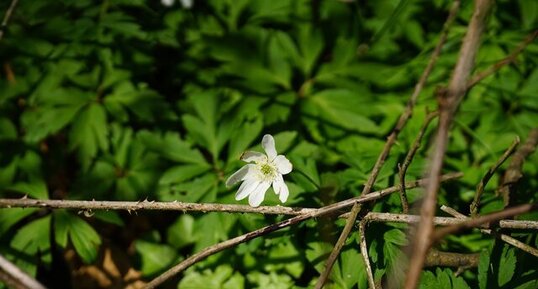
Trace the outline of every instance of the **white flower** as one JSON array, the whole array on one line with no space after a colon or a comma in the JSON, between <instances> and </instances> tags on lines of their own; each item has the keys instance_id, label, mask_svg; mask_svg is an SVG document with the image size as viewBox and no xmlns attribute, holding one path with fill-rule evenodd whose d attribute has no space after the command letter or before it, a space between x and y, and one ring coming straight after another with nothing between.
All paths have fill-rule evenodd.
<instances>
[{"instance_id":1,"label":"white flower","mask_svg":"<svg viewBox=\"0 0 538 289\"><path fill-rule=\"evenodd\" d=\"M193 0L181 0L178 2L180 2L183 8L188 9L192 8L193 4ZM162 5L166 6L167 7L171 7L174 3L176 1L172 0L161 0Z\"/></svg>"},{"instance_id":2,"label":"white flower","mask_svg":"<svg viewBox=\"0 0 538 289\"><path fill-rule=\"evenodd\" d=\"M249 163L230 176L226 182L226 186L229 187L241 181L243 181L234 198L239 201L249 196L249 205L253 207L258 207L264 199L266 190L272 185L274 192L278 195L281 202L285 203L289 195L289 190L283 179L283 175L290 173L292 170L292 164L284 155L277 155L274 138L267 133L262 140L262 146L267 154L250 151L244 152L241 156L241 160Z\"/></svg>"}]
</instances>

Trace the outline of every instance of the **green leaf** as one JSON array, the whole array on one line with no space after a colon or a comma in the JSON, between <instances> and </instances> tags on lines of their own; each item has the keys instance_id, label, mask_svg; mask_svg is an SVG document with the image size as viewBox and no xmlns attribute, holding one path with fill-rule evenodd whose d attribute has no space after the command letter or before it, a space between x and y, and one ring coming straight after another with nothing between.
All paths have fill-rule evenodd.
<instances>
[{"instance_id":1,"label":"green leaf","mask_svg":"<svg viewBox=\"0 0 538 289\"><path fill-rule=\"evenodd\" d=\"M145 130L139 133L138 136L144 145L150 150L172 161L197 164L206 164L205 159L199 151L193 148L191 144L181 139L179 134L170 132L163 135Z\"/></svg>"},{"instance_id":2,"label":"green leaf","mask_svg":"<svg viewBox=\"0 0 538 289\"><path fill-rule=\"evenodd\" d=\"M125 225L118 212L114 211L95 211L93 217L95 218L108 223L113 224L120 226L124 226Z\"/></svg>"},{"instance_id":3,"label":"green leaf","mask_svg":"<svg viewBox=\"0 0 538 289\"><path fill-rule=\"evenodd\" d=\"M196 240L195 232L194 228L195 224L195 219L190 215L184 214L179 217L167 230L167 243L178 249L180 249L186 246L193 244Z\"/></svg>"},{"instance_id":4,"label":"green leaf","mask_svg":"<svg viewBox=\"0 0 538 289\"><path fill-rule=\"evenodd\" d=\"M81 161L86 168L89 166L89 162L94 158L99 150L107 150L109 144L108 141L108 129L106 113L103 107L97 104L91 104L81 112L73 123L70 133L70 150L77 150L77 151Z\"/></svg>"},{"instance_id":5,"label":"green leaf","mask_svg":"<svg viewBox=\"0 0 538 289\"><path fill-rule=\"evenodd\" d=\"M23 183L17 183L8 188L10 189L21 193L38 199L48 199L48 190L46 185L43 180L34 180L33 182Z\"/></svg>"},{"instance_id":6,"label":"green leaf","mask_svg":"<svg viewBox=\"0 0 538 289\"><path fill-rule=\"evenodd\" d=\"M181 165L175 166L167 170L160 178L159 183L166 184L181 183L192 178L200 175L206 172L212 168L205 164L193 164L191 165Z\"/></svg>"},{"instance_id":7,"label":"green leaf","mask_svg":"<svg viewBox=\"0 0 538 289\"><path fill-rule=\"evenodd\" d=\"M364 92L358 92L358 93L346 90L333 89L331 90L325 90L314 95L308 99L309 103L313 105L310 109L313 109L312 113L333 124L349 130L366 133L377 133L379 129L375 122L364 116L372 113L365 108L369 105L364 103L365 96L359 94Z\"/></svg>"},{"instance_id":8,"label":"green leaf","mask_svg":"<svg viewBox=\"0 0 538 289\"><path fill-rule=\"evenodd\" d=\"M97 232L87 223L79 217L62 210L59 210L54 213L55 219L55 238L57 243L64 247L67 245L67 237L69 237L76 251L85 263L90 263L96 260L99 247L101 240Z\"/></svg>"},{"instance_id":9,"label":"green leaf","mask_svg":"<svg viewBox=\"0 0 538 289\"><path fill-rule=\"evenodd\" d=\"M230 138L230 142L228 148L228 159L233 160L239 159L242 153L258 138L263 127L263 123L260 117L251 122L246 122L237 127Z\"/></svg>"},{"instance_id":10,"label":"green leaf","mask_svg":"<svg viewBox=\"0 0 538 289\"><path fill-rule=\"evenodd\" d=\"M275 272L270 272L269 274L265 274L260 272L255 271L247 274L247 278L249 282L256 284L251 288L262 289L289 289L293 288L294 284L293 280L289 275L283 274L279 274Z\"/></svg>"},{"instance_id":11,"label":"green leaf","mask_svg":"<svg viewBox=\"0 0 538 289\"><path fill-rule=\"evenodd\" d=\"M27 224L17 231L17 232L10 242L11 247L21 253L23 253L27 256L33 256L28 259L23 258L17 259L16 265L22 265L22 269L29 269L32 271L26 271L35 277L35 270L36 268L34 264L38 262L37 257L40 256L41 260L49 264L51 260L50 245L50 216L47 216L33 221Z\"/></svg>"},{"instance_id":12,"label":"green leaf","mask_svg":"<svg viewBox=\"0 0 538 289\"><path fill-rule=\"evenodd\" d=\"M456 277L454 273L450 269L446 269L436 268L435 274L430 271L423 271L420 282L420 289L440 289L438 288L447 289L470 289L469 285L465 281L462 277Z\"/></svg>"},{"instance_id":13,"label":"green leaf","mask_svg":"<svg viewBox=\"0 0 538 289\"><path fill-rule=\"evenodd\" d=\"M142 265L141 270L144 276L150 276L160 272L170 267L177 257L177 253L175 249L170 246L163 244L159 244L146 241L142 240L137 240L135 243L135 247L137 252L141 257L141 261Z\"/></svg>"},{"instance_id":14,"label":"green leaf","mask_svg":"<svg viewBox=\"0 0 538 289\"><path fill-rule=\"evenodd\" d=\"M275 246L273 246L267 257L269 262L269 263L265 265L265 270L270 272L273 271L277 271L282 268L289 274L295 278L299 278L304 271L304 267L299 250L297 248L291 241L287 241L282 243L279 243ZM288 259L290 261L283 262Z\"/></svg>"},{"instance_id":15,"label":"green leaf","mask_svg":"<svg viewBox=\"0 0 538 289\"><path fill-rule=\"evenodd\" d=\"M234 271L230 265L220 265L213 271L209 269L205 270L201 273L192 270L187 272L185 276L178 285L178 289L222 289L235 288L240 289L244 288L244 277L238 273L234 273Z\"/></svg>"},{"instance_id":16,"label":"green leaf","mask_svg":"<svg viewBox=\"0 0 538 289\"><path fill-rule=\"evenodd\" d=\"M501 287L508 283L512 278L514 274L516 267L516 258L514 249L504 245L499 264L498 281L498 285Z\"/></svg>"},{"instance_id":17,"label":"green leaf","mask_svg":"<svg viewBox=\"0 0 538 289\"><path fill-rule=\"evenodd\" d=\"M490 275L491 269L490 258L490 254L488 251L484 250L480 252L480 255L478 267L478 280L479 288L482 289L487 289L488 287L489 280L488 276Z\"/></svg>"},{"instance_id":18,"label":"green leaf","mask_svg":"<svg viewBox=\"0 0 538 289\"><path fill-rule=\"evenodd\" d=\"M23 208L8 208L0 210L0 236L5 236L5 234L10 228L21 220L35 212L35 211L39 209Z\"/></svg>"}]
</instances>

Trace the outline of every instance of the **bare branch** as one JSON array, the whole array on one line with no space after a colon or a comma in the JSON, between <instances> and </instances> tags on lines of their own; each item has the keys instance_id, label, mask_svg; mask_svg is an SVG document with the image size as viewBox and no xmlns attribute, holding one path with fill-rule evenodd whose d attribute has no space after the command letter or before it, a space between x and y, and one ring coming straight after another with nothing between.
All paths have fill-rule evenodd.
<instances>
[{"instance_id":1,"label":"bare branch","mask_svg":"<svg viewBox=\"0 0 538 289\"><path fill-rule=\"evenodd\" d=\"M510 194L514 192L517 186L517 184L522 177L523 176L522 171L523 165L527 157L534 152L538 143L538 128L533 128L530 132L525 143L516 151L514 155L510 164L504 174L501 185L498 191L503 197L505 206L508 206L510 202Z\"/></svg>"},{"instance_id":2,"label":"bare branch","mask_svg":"<svg viewBox=\"0 0 538 289\"><path fill-rule=\"evenodd\" d=\"M364 219L360 221L359 226L359 230L360 246L361 254L363 258L366 268L366 273L369 286L370 289L376 289L376 286L370 262L368 253L368 249L366 239L366 228L368 221Z\"/></svg>"},{"instance_id":3,"label":"bare branch","mask_svg":"<svg viewBox=\"0 0 538 289\"><path fill-rule=\"evenodd\" d=\"M12 0L12 1L8 9L5 14L4 18L0 26L0 41L2 40L4 32L15 8L18 2L18 0Z\"/></svg>"},{"instance_id":4,"label":"bare branch","mask_svg":"<svg viewBox=\"0 0 538 289\"><path fill-rule=\"evenodd\" d=\"M465 229L476 228L482 225L482 224L495 222L503 219L529 212L538 208L538 204L526 204L510 208L497 212L479 217L466 219L464 222L446 227L438 230L432 237L433 242L432 243L437 241L449 234L453 234L457 232Z\"/></svg>"},{"instance_id":5,"label":"bare branch","mask_svg":"<svg viewBox=\"0 0 538 289\"><path fill-rule=\"evenodd\" d=\"M511 245L537 257L538 257L538 249L534 248L508 235L499 233L495 231L488 229L481 229L481 232L492 235ZM450 207L446 206L442 206L441 209L447 213L457 218L467 219L467 217Z\"/></svg>"},{"instance_id":6,"label":"bare branch","mask_svg":"<svg viewBox=\"0 0 538 289\"><path fill-rule=\"evenodd\" d=\"M29 199L25 197L20 199L0 199L0 208L28 208L32 207L37 208L60 209L95 210L125 210L131 212L139 210L163 210L189 212L218 212L241 213L279 214L284 215L297 215L312 214L317 212L321 209L330 208L331 212L336 211L351 206L356 202L358 203L371 201L392 193L398 191L400 186L396 185L380 191L374 192L367 196L361 196L345 200L319 209L311 208L298 208L292 207L270 206L251 207L247 205L219 204L206 204L175 202L170 202L140 201L136 202L120 201L87 201L65 200L45 200ZM422 179L414 181L407 182L405 187L409 189L424 185L427 179ZM442 181L448 181L461 177L464 174L458 173L451 173L443 176Z\"/></svg>"},{"instance_id":7,"label":"bare branch","mask_svg":"<svg viewBox=\"0 0 538 289\"><path fill-rule=\"evenodd\" d=\"M425 262L425 266L434 266L457 267L478 267L479 258L480 254L475 253L467 254L448 252L439 251L432 248L427 255Z\"/></svg>"},{"instance_id":8,"label":"bare branch","mask_svg":"<svg viewBox=\"0 0 538 289\"><path fill-rule=\"evenodd\" d=\"M0 199L0 208L13 208L17 207L28 208L32 207L52 209L100 210L125 210L131 212L139 210L181 211L186 212L216 212L239 213L255 213L266 214L289 215L299 215L317 210L314 208L301 208L277 206L268 206L252 207L248 205L225 204L207 203L162 202L148 201L95 201L73 200L43 200L23 198L21 199Z\"/></svg>"},{"instance_id":9,"label":"bare branch","mask_svg":"<svg viewBox=\"0 0 538 289\"><path fill-rule=\"evenodd\" d=\"M495 73L504 66L515 62L519 54L531 43L538 37L538 30L535 31L528 35L523 42L518 45L515 50L510 53L507 57L499 61L490 67L481 72L474 75L467 83L467 90L471 89L474 86L485 78Z\"/></svg>"},{"instance_id":10,"label":"bare branch","mask_svg":"<svg viewBox=\"0 0 538 289\"><path fill-rule=\"evenodd\" d=\"M259 229L208 247L186 259L165 272L147 284L147 288L155 288L167 280L178 274L190 266L214 254L239 244L289 226L293 225L311 218L320 217L333 213L357 203L362 203L372 201L387 195L398 191L400 186L396 186L383 190L375 192L366 195L350 199L326 206L308 213L302 214L280 222L263 227ZM407 183L408 188L420 186L424 184L427 180L418 180L418 181ZM446 180L461 176L461 173L445 175Z\"/></svg>"},{"instance_id":11,"label":"bare branch","mask_svg":"<svg viewBox=\"0 0 538 289\"><path fill-rule=\"evenodd\" d=\"M387 213L369 212L363 219L372 222L384 222L405 223L412 224L420 222L420 216L416 215L399 214ZM514 220L502 220L496 225L500 228L507 229L538 230L538 221ZM459 224L465 221L465 219L448 217L435 217L433 221L435 225L446 226ZM489 228L488 224L484 224L479 227L485 229Z\"/></svg>"},{"instance_id":12,"label":"bare branch","mask_svg":"<svg viewBox=\"0 0 538 289\"><path fill-rule=\"evenodd\" d=\"M370 192L385 161L399 133L406 124L409 118L411 118L413 109L420 93L426 82L440 54L442 48L447 38L449 28L452 24L455 18L460 5L460 0L455 0L451 8L447 19L445 23L438 42L431 56L427 65L415 87L415 88L406 106L405 110L400 117L396 125L390 135L389 135L385 144L362 191L362 195L366 195ZM346 224L327 260L325 268L315 286L316 289L322 288L326 282L329 276L333 266L343 246L349 235L361 209L360 204L355 204L352 208L351 213L346 221Z\"/></svg>"},{"instance_id":13,"label":"bare branch","mask_svg":"<svg viewBox=\"0 0 538 289\"><path fill-rule=\"evenodd\" d=\"M27 274L15 265L1 255L0 256L0 280L4 281L5 283L18 289L45 289L47 288L32 277Z\"/></svg>"},{"instance_id":14,"label":"bare branch","mask_svg":"<svg viewBox=\"0 0 538 289\"><path fill-rule=\"evenodd\" d=\"M480 204L480 200L483 193L484 189L488 182L500 165L513 153L520 142L519 136L516 138L495 164L491 167L489 169L481 180L477 187L474 197L474 199L470 206L470 212L472 217L477 216L478 208Z\"/></svg>"},{"instance_id":15,"label":"bare branch","mask_svg":"<svg viewBox=\"0 0 538 289\"><path fill-rule=\"evenodd\" d=\"M399 165L399 176L401 187L400 194L400 198L402 205L403 213L408 213L409 207L405 186L402 185L405 184L405 175L409 166L411 163L414 156L420 147L422 139L426 130L430 123L434 118L438 116L438 112L432 112L427 114L423 124L417 136L414 141L412 146L407 155L402 165Z\"/></svg>"},{"instance_id":16,"label":"bare branch","mask_svg":"<svg viewBox=\"0 0 538 289\"><path fill-rule=\"evenodd\" d=\"M439 109L440 113L438 130L435 140L435 148L432 154L429 171L428 173L430 177L421 209L421 221L418 225L415 237L413 244L408 273L405 283L404 288L409 289L416 289L427 252L430 247L431 238L433 233L433 222L437 201L437 193L439 189L439 183L438 178L441 174L448 138L448 134L453 117L465 93L467 80L474 64L475 56L478 50L481 35L484 28L484 23L492 2L491 0L476 0L474 12L469 24L467 32L463 41L458 60L453 72L452 77L447 90L440 94L439 103Z\"/></svg>"}]
</instances>

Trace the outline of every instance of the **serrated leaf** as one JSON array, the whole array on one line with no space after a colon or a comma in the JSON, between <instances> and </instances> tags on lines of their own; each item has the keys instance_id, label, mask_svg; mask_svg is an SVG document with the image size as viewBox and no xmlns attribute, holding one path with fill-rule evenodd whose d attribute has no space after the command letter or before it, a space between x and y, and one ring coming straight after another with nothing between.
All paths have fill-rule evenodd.
<instances>
[{"instance_id":1,"label":"serrated leaf","mask_svg":"<svg viewBox=\"0 0 538 289\"><path fill-rule=\"evenodd\" d=\"M275 246L274 245L268 255L268 259L269 263L265 267L266 271L277 271L282 268L284 268L286 272L295 278L299 278L303 271L304 267L301 257L300 253L294 244L290 241L285 241L287 242L280 243ZM291 260L287 262L282 262L282 260Z\"/></svg>"},{"instance_id":2,"label":"serrated leaf","mask_svg":"<svg viewBox=\"0 0 538 289\"><path fill-rule=\"evenodd\" d=\"M124 222L116 211L95 211L93 217L95 218L108 223L113 224L120 226L124 226Z\"/></svg>"},{"instance_id":3,"label":"serrated leaf","mask_svg":"<svg viewBox=\"0 0 538 289\"><path fill-rule=\"evenodd\" d=\"M29 196L33 197L37 199L48 199L48 190L46 185L43 180L36 179L35 181L22 183L17 183L9 187L10 190L13 190Z\"/></svg>"},{"instance_id":4,"label":"serrated leaf","mask_svg":"<svg viewBox=\"0 0 538 289\"><path fill-rule=\"evenodd\" d=\"M192 148L192 144L185 141L180 138L179 134L175 133L168 133L161 135L148 131L143 131L138 134L138 137L148 149L172 161L199 164L207 164L201 153L196 149Z\"/></svg>"},{"instance_id":5,"label":"serrated leaf","mask_svg":"<svg viewBox=\"0 0 538 289\"><path fill-rule=\"evenodd\" d=\"M364 101L364 96L358 94L366 92L355 92L339 89L333 89L331 90L325 90L314 95L307 99L314 106L317 111L312 113L319 115L322 119L346 129L366 133L377 133L379 129L378 125L367 117L365 115L370 114L364 109L365 104L360 102Z\"/></svg>"},{"instance_id":6,"label":"serrated leaf","mask_svg":"<svg viewBox=\"0 0 538 289\"><path fill-rule=\"evenodd\" d=\"M508 283L512 278L514 274L516 266L517 261L514 250L513 248L510 248L505 245L503 249L499 264L498 285L501 287Z\"/></svg>"},{"instance_id":7,"label":"serrated leaf","mask_svg":"<svg viewBox=\"0 0 538 289\"><path fill-rule=\"evenodd\" d=\"M252 288L261 289L289 289L293 288L294 283L292 279L289 275L283 274L278 274L275 272L270 272L269 274L265 274L260 272L255 271L248 274L247 275L248 282L256 284Z\"/></svg>"},{"instance_id":8,"label":"serrated leaf","mask_svg":"<svg viewBox=\"0 0 538 289\"><path fill-rule=\"evenodd\" d=\"M488 287L488 277L490 273L490 265L491 267L490 260L490 253L487 251L483 250L480 254L478 268L478 280L479 288L482 289L487 289Z\"/></svg>"},{"instance_id":9,"label":"serrated leaf","mask_svg":"<svg viewBox=\"0 0 538 289\"><path fill-rule=\"evenodd\" d=\"M159 244L146 241L142 240L137 240L135 243L137 253L141 256L141 260L142 266L141 270L144 276L150 276L160 272L166 269L175 261L177 257L177 253L175 249L170 246L163 244Z\"/></svg>"},{"instance_id":10,"label":"serrated leaf","mask_svg":"<svg viewBox=\"0 0 538 289\"><path fill-rule=\"evenodd\" d=\"M191 215L185 215L180 216L167 230L167 243L178 249L180 249L184 247L194 243L196 240L195 232L194 228L195 220Z\"/></svg>"},{"instance_id":11,"label":"serrated leaf","mask_svg":"<svg viewBox=\"0 0 538 289\"><path fill-rule=\"evenodd\" d=\"M41 260L47 263L51 262L50 245L50 216L47 216L33 221L27 224L17 231L17 232L10 242L10 246L16 250L29 256L33 256L32 260L22 259L18 259L16 264L22 263L25 268L33 269L33 272L27 272L34 276L35 274L35 262L39 252L41 255Z\"/></svg>"},{"instance_id":12,"label":"serrated leaf","mask_svg":"<svg viewBox=\"0 0 538 289\"><path fill-rule=\"evenodd\" d=\"M55 239L60 245L65 247L67 244L67 237L68 235L76 251L85 263L90 263L96 260L99 247L101 240L98 234L90 225L80 218L62 210L59 210L54 213L55 219L55 226L56 230Z\"/></svg>"},{"instance_id":13,"label":"serrated leaf","mask_svg":"<svg viewBox=\"0 0 538 289\"><path fill-rule=\"evenodd\" d=\"M263 123L261 118L257 118L251 122L246 122L237 127L232 136L229 137L230 140L228 148L228 159L233 160L239 159L242 153L257 139L261 132L263 127Z\"/></svg>"},{"instance_id":14,"label":"serrated leaf","mask_svg":"<svg viewBox=\"0 0 538 289\"><path fill-rule=\"evenodd\" d=\"M35 212L38 209L26 208L13 208L7 209L8 208L0 210L0 236L4 236L4 235L10 228L21 220Z\"/></svg>"},{"instance_id":15,"label":"serrated leaf","mask_svg":"<svg viewBox=\"0 0 538 289\"><path fill-rule=\"evenodd\" d=\"M94 158L99 150L107 151L108 145L108 129L106 113L102 106L97 104L90 104L87 108L81 111L71 127L70 136L70 150L77 150L77 151L83 166L87 168L92 158Z\"/></svg>"},{"instance_id":16,"label":"serrated leaf","mask_svg":"<svg viewBox=\"0 0 538 289\"><path fill-rule=\"evenodd\" d=\"M178 285L178 289L224 289L230 288L234 285L239 287L232 287L240 289L244 287L244 278L240 274L236 273L234 275L234 270L228 265L222 265L217 267L214 271L210 270L205 270L201 273L194 271L189 271L181 281Z\"/></svg>"}]
</instances>

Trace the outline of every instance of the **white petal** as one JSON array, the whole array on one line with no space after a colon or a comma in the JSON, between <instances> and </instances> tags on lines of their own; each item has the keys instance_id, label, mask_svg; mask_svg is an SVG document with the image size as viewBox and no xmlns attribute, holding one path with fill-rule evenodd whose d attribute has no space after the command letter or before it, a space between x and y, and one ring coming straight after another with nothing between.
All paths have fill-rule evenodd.
<instances>
[{"instance_id":1,"label":"white petal","mask_svg":"<svg viewBox=\"0 0 538 289\"><path fill-rule=\"evenodd\" d=\"M266 190L270 187L271 183L269 182L261 182L254 190L249 196L249 202L250 206L254 207L258 207L260 205L264 198Z\"/></svg>"},{"instance_id":2,"label":"white petal","mask_svg":"<svg viewBox=\"0 0 538 289\"><path fill-rule=\"evenodd\" d=\"M282 174L287 174L291 172L292 170L292 165L290 161L284 156L282 155L278 155L273 161L276 166L279 173Z\"/></svg>"},{"instance_id":3,"label":"white petal","mask_svg":"<svg viewBox=\"0 0 538 289\"><path fill-rule=\"evenodd\" d=\"M193 5L193 0L180 0L180 2L183 7L183 8L190 9Z\"/></svg>"},{"instance_id":4,"label":"white petal","mask_svg":"<svg viewBox=\"0 0 538 289\"><path fill-rule=\"evenodd\" d=\"M265 154L258 152L250 151L246 151L241 155L240 159L246 162L253 162L251 161L258 162L265 161L267 160L267 156Z\"/></svg>"},{"instance_id":5,"label":"white petal","mask_svg":"<svg viewBox=\"0 0 538 289\"><path fill-rule=\"evenodd\" d=\"M173 5L174 1L175 0L161 0L162 5L169 7Z\"/></svg>"},{"instance_id":6,"label":"white petal","mask_svg":"<svg viewBox=\"0 0 538 289\"><path fill-rule=\"evenodd\" d=\"M262 146L267 154L269 160L273 160L277 155L276 149L275 147L275 143L274 139L272 135L267 134L263 136L262 142Z\"/></svg>"},{"instance_id":7,"label":"white petal","mask_svg":"<svg viewBox=\"0 0 538 289\"><path fill-rule=\"evenodd\" d=\"M282 203L285 203L287 200L289 195L289 191L287 186L284 181L281 175L278 176L280 177L276 179L273 183L273 188L275 191L276 193L278 189L278 192L279 198ZM276 190L275 188L276 186Z\"/></svg>"},{"instance_id":8,"label":"white petal","mask_svg":"<svg viewBox=\"0 0 538 289\"><path fill-rule=\"evenodd\" d=\"M278 174L272 184L274 192L278 195L279 195L279 198L282 203L286 202L289 195L289 191L287 186L284 181L282 175Z\"/></svg>"},{"instance_id":9,"label":"white petal","mask_svg":"<svg viewBox=\"0 0 538 289\"><path fill-rule=\"evenodd\" d=\"M246 165L245 165L236 172L229 177L225 183L227 187L231 187L232 186L240 181L244 180L248 173L252 171L254 169L254 165L248 164Z\"/></svg>"},{"instance_id":10,"label":"white petal","mask_svg":"<svg viewBox=\"0 0 538 289\"><path fill-rule=\"evenodd\" d=\"M260 182L258 181L254 178L247 178L241 185L236 193L235 198L237 201L241 200L245 198L250 194L259 186Z\"/></svg>"}]
</instances>

